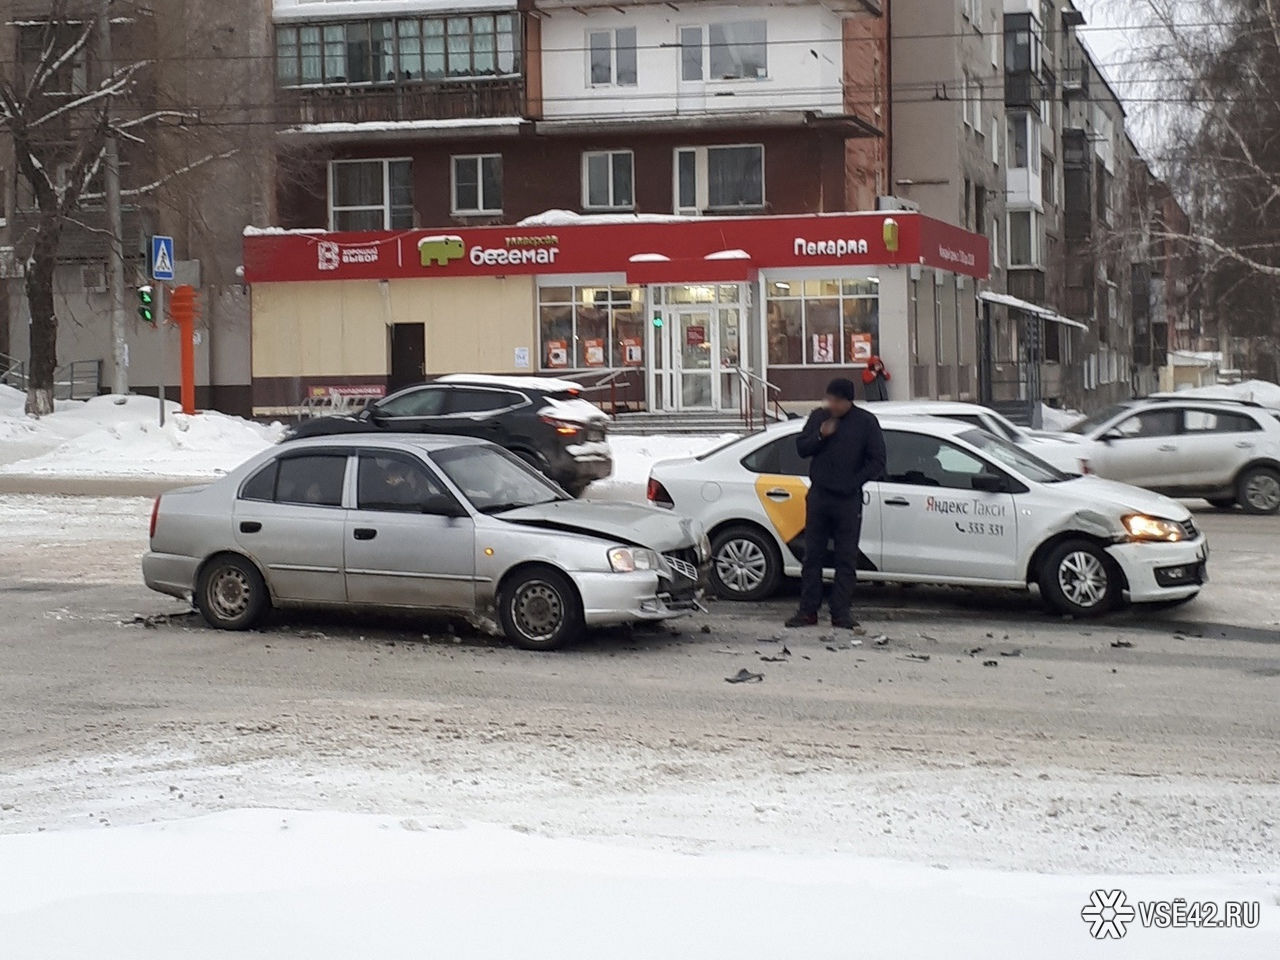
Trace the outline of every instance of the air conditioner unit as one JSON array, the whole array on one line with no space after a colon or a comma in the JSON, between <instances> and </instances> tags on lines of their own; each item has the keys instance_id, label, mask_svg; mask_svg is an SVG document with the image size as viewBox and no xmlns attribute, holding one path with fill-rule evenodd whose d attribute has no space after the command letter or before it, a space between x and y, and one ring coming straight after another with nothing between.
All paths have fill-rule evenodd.
<instances>
[{"instance_id":1,"label":"air conditioner unit","mask_svg":"<svg viewBox=\"0 0 1280 960\"><path fill-rule=\"evenodd\" d=\"M107 280L105 264L101 263L90 263L81 266L81 286L86 292L103 293L107 292Z\"/></svg>"},{"instance_id":2,"label":"air conditioner unit","mask_svg":"<svg viewBox=\"0 0 1280 960\"><path fill-rule=\"evenodd\" d=\"M0 246L0 279L19 279L24 275L23 266L17 255L14 246Z\"/></svg>"}]
</instances>

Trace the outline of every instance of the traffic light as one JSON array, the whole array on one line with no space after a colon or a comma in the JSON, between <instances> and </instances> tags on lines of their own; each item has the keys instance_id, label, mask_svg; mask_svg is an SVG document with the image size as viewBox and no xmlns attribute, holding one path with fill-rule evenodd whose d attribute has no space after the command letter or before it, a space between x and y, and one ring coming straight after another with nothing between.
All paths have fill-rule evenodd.
<instances>
[{"instance_id":1,"label":"traffic light","mask_svg":"<svg viewBox=\"0 0 1280 960\"><path fill-rule=\"evenodd\" d=\"M184 328L192 324L196 316L195 289L188 285L181 285L174 289L169 299L169 318L172 323Z\"/></svg>"},{"instance_id":2,"label":"traffic light","mask_svg":"<svg viewBox=\"0 0 1280 960\"><path fill-rule=\"evenodd\" d=\"M137 288L139 304L137 311L139 318L145 322L154 326L156 322L154 307L154 288L148 284Z\"/></svg>"}]
</instances>

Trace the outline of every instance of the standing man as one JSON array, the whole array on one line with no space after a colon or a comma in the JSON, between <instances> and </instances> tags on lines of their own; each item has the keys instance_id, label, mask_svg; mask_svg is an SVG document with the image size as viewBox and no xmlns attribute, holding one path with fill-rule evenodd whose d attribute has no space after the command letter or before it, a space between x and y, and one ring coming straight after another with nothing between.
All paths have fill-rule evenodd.
<instances>
[{"instance_id":1,"label":"standing man","mask_svg":"<svg viewBox=\"0 0 1280 960\"><path fill-rule=\"evenodd\" d=\"M800 457L811 458L810 471L811 486L807 496L801 595L798 612L785 623L787 627L815 626L822 600L823 568L829 542L834 541L834 580L829 605L833 627L851 629L857 625L850 613L856 574L862 516L862 490L865 483L881 477L887 459L882 431L875 416L854 406L855 386L850 379L836 378L828 386L823 407L814 410L796 441Z\"/></svg>"}]
</instances>

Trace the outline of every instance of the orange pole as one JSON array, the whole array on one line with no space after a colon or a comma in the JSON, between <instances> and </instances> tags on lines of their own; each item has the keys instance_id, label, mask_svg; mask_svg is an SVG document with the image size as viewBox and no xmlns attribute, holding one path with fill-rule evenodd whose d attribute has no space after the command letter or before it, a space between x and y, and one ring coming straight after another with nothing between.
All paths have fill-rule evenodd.
<instances>
[{"instance_id":1,"label":"orange pole","mask_svg":"<svg viewBox=\"0 0 1280 960\"><path fill-rule=\"evenodd\" d=\"M180 322L181 352L181 392L180 396L183 413L188 415L195 414L194 333L194 318L189 317Z\"/></svg>"}]
</instances>

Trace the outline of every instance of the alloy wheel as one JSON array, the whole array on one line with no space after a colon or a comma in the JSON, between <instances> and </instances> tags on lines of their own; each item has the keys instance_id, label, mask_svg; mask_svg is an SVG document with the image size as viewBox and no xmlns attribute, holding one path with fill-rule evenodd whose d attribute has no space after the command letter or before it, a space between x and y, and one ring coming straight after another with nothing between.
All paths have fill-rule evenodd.
<instances>
[{"instance_id":1,"label":"alloy wheel","mask_svg":"<svg viewBox=\"0 0 1280 960\"><path fill-rule=\"evenodd\" d=\"M1064 596L1072 603L1084 609L1091 609L1104 601L1108 592L1108 574L1101 560L1091 553L1079 550L1067 554L1059 564L1057 575L1058 583Z\"/></svg>"},{"instance_id":2,"label":"alloy wheel","mask_svg":"<svg viewBox=\"0 0 1280 960\"><path fill-rule=\"evenodd\" d=\"M765 580L768 564L768 560L760 546L749 539L734 539L724 543L715 560L717 576L724 585L735 592L746 593L758 588Z\"/></svg>"},{"instance_id":3,"label":"alloy wheel","mask_svg":"<svg viewBox=\"0 0 1280 960\"><path fill-rule=\"evenodd\" d=\"M1273 512L1280 508L1280 479L1270 473L1260 472L1248 477L1244 491L1244 498L1253 509L1263 512Z\"/></svg>"}]
</instances>

